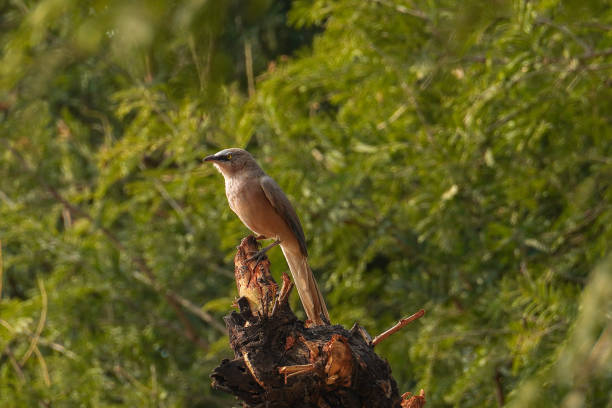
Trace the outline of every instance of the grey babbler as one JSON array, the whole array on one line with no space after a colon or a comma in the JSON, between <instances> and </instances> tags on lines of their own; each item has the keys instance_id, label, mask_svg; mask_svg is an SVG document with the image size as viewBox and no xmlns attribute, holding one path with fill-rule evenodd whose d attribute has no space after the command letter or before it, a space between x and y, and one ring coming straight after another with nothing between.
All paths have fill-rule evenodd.
<instances>
[{"instance_id":1,"label":"grey babbler","mask_svg":"<svg viewBox=\"0 0 612 408\"><path fill-rule=\"evenodd\" d=\"M263 249L264 252L279 244L291 271L300 298L308 318L316 325L324 324L322 316L329 322L329 316L325 303L307 259L307 251L304 233L298 217L290 201L275 181L267 175L247 151L239 148L230 148L206 157L204 161L212 162L224 177L226 194L230 207L247 227L256 234L258 239L275 239L274 243Z\"/></svg>"}]
</instances>

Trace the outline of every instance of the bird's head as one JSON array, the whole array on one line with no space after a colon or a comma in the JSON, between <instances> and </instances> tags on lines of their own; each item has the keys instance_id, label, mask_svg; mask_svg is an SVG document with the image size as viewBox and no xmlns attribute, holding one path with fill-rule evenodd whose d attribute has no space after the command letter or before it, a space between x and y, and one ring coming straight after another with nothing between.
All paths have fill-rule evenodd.
<instances>
[{"instance_id":1,"label":"bird's head","mask_svg":"<svg viewBox=\"0 0 612 408\"><path fill-rule=\"evenodd\" d=\"M208 162L212 162L214 165L225 177L234 175L246 168L254 167L258 167L253 157L246 150L238 148L229 148L220 151L212 155L205 157L203 161Z\"/></svg>"}]
</instances>

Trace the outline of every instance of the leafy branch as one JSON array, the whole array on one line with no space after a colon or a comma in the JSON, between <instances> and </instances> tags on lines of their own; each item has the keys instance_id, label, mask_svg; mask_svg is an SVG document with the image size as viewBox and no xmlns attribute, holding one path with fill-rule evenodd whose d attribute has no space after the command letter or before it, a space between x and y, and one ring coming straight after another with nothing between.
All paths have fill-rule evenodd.
<instances>
[{"instance_id":1,"label":"leafy branch","mask_svg":"<svg viewBox=\"0 0 612 408\"><path fill-rule=\"evenodd\" d=\"M74 215L79 216L86 219L110 241L117 251L127 256L131 261L146 278L140 280L151 287L162 296L177 316L183 328L183 335L203 350L207 350L208 346L198 335L194 327L186 315L185 309L202 320L210 324L218 331L224 332L223 328L210 314L175 292L163 286L158 280L154 272L141 255L131 253L128 249L111 230L101 225L88 213L70 202L55 188L46 182L29 164L20 152L3 139L2 141L19 161L24 169L34 176L40 186Z\"/></svg>"}]
</instances>

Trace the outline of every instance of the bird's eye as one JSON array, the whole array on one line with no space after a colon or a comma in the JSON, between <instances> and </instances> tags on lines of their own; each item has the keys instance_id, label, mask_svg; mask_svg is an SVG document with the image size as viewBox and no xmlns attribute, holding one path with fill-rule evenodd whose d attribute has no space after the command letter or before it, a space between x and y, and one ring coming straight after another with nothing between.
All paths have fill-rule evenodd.
<instances>
[{"instance_id":1,"label":"bird's eye","mask_svg":"<svg viewBox=\"0 0 612 408\"><path fill-rule=\"evenodd\" d=\"M232 157L232 154L227 154L227 156L226 156L229 161Z\"/></svg>"}]
</instances>

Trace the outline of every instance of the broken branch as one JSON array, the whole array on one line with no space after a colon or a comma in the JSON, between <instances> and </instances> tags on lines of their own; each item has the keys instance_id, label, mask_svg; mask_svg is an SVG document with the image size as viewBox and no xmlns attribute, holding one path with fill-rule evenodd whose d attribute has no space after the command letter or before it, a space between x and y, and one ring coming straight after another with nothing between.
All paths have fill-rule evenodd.
<instances>
[{"instance_id":1,"label":"broken branch","mask_svg":"<svg viewBox=\"0 0 612 408\"><path fill-rule=\"evenodd\" d=\"M398 323L389 329L374 338L371 345L375 346L410 323L422 317L426 312L422 309L414 314L406 318L401 319Z\"/></svg>"}]
</instances>

